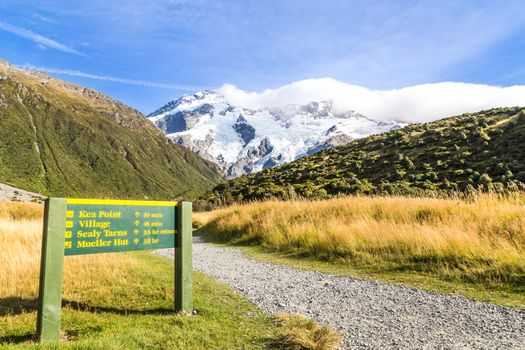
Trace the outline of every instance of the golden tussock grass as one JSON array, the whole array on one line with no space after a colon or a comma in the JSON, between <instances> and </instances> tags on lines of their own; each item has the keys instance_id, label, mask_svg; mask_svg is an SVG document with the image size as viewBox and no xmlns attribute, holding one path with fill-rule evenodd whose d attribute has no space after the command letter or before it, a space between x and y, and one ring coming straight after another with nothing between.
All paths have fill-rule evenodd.
<instances>
[{"instance_id":1,"label":"golden tussock grass","mask_svg":"<svg viewBox=\"0 0 525 350\"><path fill-rule=\"evenodd\" d=\"M215 216L216 212L194 212L193 215L192 219L194 228L199 228L206 224L208 222Z\"/></svg>"},{"instance_id":2,"label":"golden tussock grass","mask_svg":"<svg viewBox=\"0 0 525 350\"><path fill-rule=\"evenodd\" d=\"M276 316L281 328L276 337L277 342L285 349L290 350L331 350L339 348L342 338L341 334L326 326L321 326L309 319L299 314L283 314Z\"/></svg>"},{"instance_id":3,"label":"golden tussock grass","mask_svg":"<svg viewBox=\"0 0 525 350\"><path fill-rule=\"evenodd\" d=\"M39 204L10 201L0 201L0 219L11 219L15 220L20 219L38 219L42 217L43 211L43 206Z\"/></svg>"},{"instance_id":4,"label":"golden tussock grass","mask_svg":"<svg viewBox=\"0 0 525 350\"><path fill-rule=\"evenodd\" d=\"M204 231L213 239L242 244L258 244L275 251L290 252L323 260L342 260L353 263L374 266L384 265L391 269L424 271L433 273L439 276L476 282L485 281L495 281L521 285L525 284L525 195L519 194L504 197L493 194L480 194L469 201L454 199L352 196L324 201L270 201L236 205L209 213L201 221L208 220Z\"/></svg>"},{"instance_id":5,"label":"golden tussock grass","mask_svg":"<svg viewBox=\"0 0 525 350\"><path fill-rule=\"evenodd\" d=\"M165 307L167 296L173 293L173 281L166 286L153 285L154 277L165 270L156 270L154 266L148 266L132 255L117 253L65 257L64 266L63 301L74 309L105 308L110 311L109 317L115 317L110 310L149 309L156 306ZM42 206L32 204L0 202L0 336L4 330L15 334L22 328L26 330L34 325L34 320L17 314L21 311L35 311L38 289L42 228ZM263 333L273 330L268 335L268 341L275 342L279 348L291 349L331 350L337 348L341 340L341 335L327 327L319 326L314 322L301 316L284 315L279 317L276 325L261 318L259 324L251 325L250 331ZM242 326L246 331L246 326L243 322L231 324L231 314L237 312L240 305L230 301L226 308L213 298L205 297L213 300L210 306L203 299L201 287L209 294L218 286L205 279L198 278L195 287L207 315L204 319L210 329L202 332L205 338L204 342L209 342L206 334L216 334L219 329L217 325L228 322L230 329L236 329ZM158 331L157 327L163 327L163 320L151 321L155 314L145 316L143 321L135 319L131 321L115 320L115 328L138 329L136 333L144 337L144 341L139 342L138 348L155 339L148 336ZM239 347L238 338L233 337L232 343L220 348L235 348ZM74 317L63 321L68 324L82 318L79 313ZM202 328L202 322L195 318L197 330ZM100 326L94 321L89 321L94 323L94 327L109 328L107 324ZM95 348L100 348L101 340L95 340ZM177 343L164 347L173 348L181 345ZM243 316L254 312L241 311ZM231 292L228 299L237 297ZM171 324L171 331L178 332ZM141 329L141 324L136 322L146 322ZM254 322L251 315L248 322ZM193 347L184 345L184 349ZM78 323L74 328L78 330Z\"/></svg>"},{"instance_id":6,"label":"golden tussock grass","mask_svg":"<svg viewBox=\"0 0 525 350\"><path fill-rule=\"evenodd\" d=\"M0 202L0 299L14 297L31 300L37 297L39 276L42 230L43 223L42 219L43 205L13 202ZM70 298L74 295L76 300L87 298L105 300L104 289L114 284L125 286L136 260L122 253L117 258L116 254L98 254L96 255L76 256L66 257L64 267L64 299Z\"/></svg>"}]
</instances>

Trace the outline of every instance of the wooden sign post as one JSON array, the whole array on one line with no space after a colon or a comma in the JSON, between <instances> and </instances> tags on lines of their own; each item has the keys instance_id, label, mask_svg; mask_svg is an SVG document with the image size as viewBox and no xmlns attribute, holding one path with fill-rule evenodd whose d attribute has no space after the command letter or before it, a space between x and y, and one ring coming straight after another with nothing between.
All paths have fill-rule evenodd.
<instances>
[{"instance_id":1,"label":"wooden sign post","mask_svg":"<svg viewBox=\"0 0 525 350\"><path fill-rule=\"evenodd\" d=\"M48 198L45 205L37 321L37 336L42 342L59 340L64 256L73 255L131 251L167 248L175 248L175 312L192 313L192 206L190 202L170 202L146 201L69 199L59 198Z\"/></svg>"}]
</instances>

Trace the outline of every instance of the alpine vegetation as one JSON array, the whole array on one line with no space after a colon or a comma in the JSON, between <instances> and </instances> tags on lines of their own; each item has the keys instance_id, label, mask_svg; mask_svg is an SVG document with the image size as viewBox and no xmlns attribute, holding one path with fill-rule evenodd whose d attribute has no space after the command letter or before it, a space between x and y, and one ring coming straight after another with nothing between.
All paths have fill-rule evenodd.
<instances>
[{"instance_id":1,"label":"alpine vegetation","mask_svg":"<svg viewBox=\"0 0 525 350\"><path fill-rule=\"evenodd\" d=\"M256 199L305 197L310 198L326 198L349 194L411 195L422 196L469 194L479 191L493 191L501 193L520 189L525 181L525 108L515 107L511 108L500 108L452 117L424 124L414 124L398 130L357 140L345 145L326 150L279 167L264 170L258 173L246 175L217 186L208 198L217 204L222 204Z\"/></svg>"},{"instance_id":2,"label":"alpine vegetation","mask_svg":"<svg viewBox=\"0 0 525 350\"><path fill-rule=\"evenodd\" d=\"M166 138L139 112L99 92L50 77L43 73L24 70L13 66L4 61L0 62L0 182L26 190L46 195L99 197L104 196L117 196L127 198L174 198L181 196L191 197L210 189L222 179L215 166Z\"/></svg>"}]
</instances>

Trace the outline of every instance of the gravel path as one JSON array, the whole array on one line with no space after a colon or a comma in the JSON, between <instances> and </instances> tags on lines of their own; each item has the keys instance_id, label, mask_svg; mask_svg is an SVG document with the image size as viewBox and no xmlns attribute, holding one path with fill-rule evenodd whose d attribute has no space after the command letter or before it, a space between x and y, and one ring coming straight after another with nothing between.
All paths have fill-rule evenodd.
<instances>
[{"instance_id":1,"label":"gravel path","mask_svg":"<svg viewBox=\"0 0 525 350\"><path fill-rule=\"evenodd\" d=\"M301 313L338 330L344 335L344 349L525 349L525 311L474 301L460 296L448 296L380 283L299 270L294 268L255 261L247 258L236 248L226 248L208 244L196 237L193 248L193 268L231 286L261 308L272 313ZM169 257L173 257L173 250L163 250L158 253Z\"/></svg>"}]
</instances>

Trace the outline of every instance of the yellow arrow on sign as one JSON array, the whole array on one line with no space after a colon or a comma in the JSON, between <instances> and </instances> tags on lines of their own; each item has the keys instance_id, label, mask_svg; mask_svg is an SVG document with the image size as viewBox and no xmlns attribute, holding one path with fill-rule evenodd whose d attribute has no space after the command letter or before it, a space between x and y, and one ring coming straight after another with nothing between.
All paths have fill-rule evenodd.
<instances>
[{"instance_id":1,"label":"yellow arrow on sign","mask_svg":"<svg viewBox=\"0 0 525 350\"><path fill-rule=\"evenodd\" d=\"M139 231L140 230L135 229L134 232L135 235L138 235Z\"/></svg>"},{"instance_id":2,"label":"yellow arrow on sign","mask_svg":"<svg viewBox=\"0 0 525 350\"><path fill-rule=\"evenodd\" d=\"M137 218L140 216L140 213L137 211L136 210L135 215Z\"/></svg>"},{"instance_id":3,"label":"yellow arrow on sign","mask_svg":"<svg viewBox=\"0 0 525 350\"><path fill-rule=\"evenodd\" d=\"M139 242L139 239L135 239L133 242L135 243L136 246Z\"/></svg>"},{"instance_id":4,"label":"yellow arrow on sign","mask_svg":"<svg viewBox=\"0 0 525 350\"><path fill-rule=\"evenodd\" d=\"M140 223L141 222L137 220L134 222L137 227Z\"/></svg>"}]
</instances>

